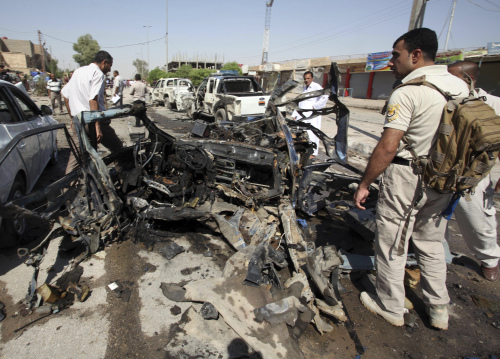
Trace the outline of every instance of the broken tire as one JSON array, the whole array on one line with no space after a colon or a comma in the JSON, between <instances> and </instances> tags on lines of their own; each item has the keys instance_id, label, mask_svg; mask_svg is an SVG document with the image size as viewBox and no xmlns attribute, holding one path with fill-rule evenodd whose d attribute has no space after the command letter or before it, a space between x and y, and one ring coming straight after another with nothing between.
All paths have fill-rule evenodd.
<instances>
[{"instance_id":1,"label":"broken tire","mask_svg":"<svg viewBox=\"0 0 500 359\"><path fill-rule=\"evenodd\" d=\"M164 105L166 109L171 110L172 108L172 106L169 100L169 97L168 96L164 98Z\"/></svg>"},{"instance_id":2,"label":"broken tire","mask_svg":"<svg viewBox=\"0 0 500 359\"><path fill-rule=\"evenodd\" d=\"M13 247L21 243L26 229L26 220L24 219L17 220L9 219L2 219L2 223L0 229L0 248L8 248ZM8 201L24 196L26 192L24 180L18 175L14 181L13 185L11 189L8 197Z\"/></svg>"},{"instance_id":3,"label":"broken tire","mask_svg":"<svg viewBox=\"0 0 500 359\"><path fill-rule=\"evenodd\" d=\"M218 123L225 121L226 121L227 117L226 115L226 111L222 108L220 109L218 109L215 114L215 122Z\"/></svg>"}]
</instances>

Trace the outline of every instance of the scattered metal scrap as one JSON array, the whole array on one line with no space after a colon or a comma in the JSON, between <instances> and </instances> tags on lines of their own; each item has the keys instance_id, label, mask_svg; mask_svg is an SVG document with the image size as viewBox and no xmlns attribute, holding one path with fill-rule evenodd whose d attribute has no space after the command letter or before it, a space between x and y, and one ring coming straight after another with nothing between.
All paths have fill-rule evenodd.
<instances>
[{"instance_id":1,"label":"scattered metal scrap","mask_svg":"<svg viewBox=\"0 0 500 359\"><path fill-rule=\"evenodd\" d=\"M107 243L127 233L131 228L138 227L161 234L163 226L176 221L196 221L221 234L237 252L227 262L223 277L182 284L162 283L161 290L172 301L190 301L208 303L203 310L210 319L217 313L250 347L268 357L303 358L297 340L311 321L321 333L334 329L320 317L320 312L340 322L347 321L341 299L335 287L343 256L332 246L316 248L298 224L296 210L311 214L351 195L350 185L360 178L321 172L335 162L347 165L347 130L349 112L336 95L336 83L326 90L299 96L287 103L279 100L299 83L290 80L271 95L265 117L242 123L196 123L191 133L176 139L160 129L148 118L143 105L129 105L101 112L83 112L73 120L79 142L78 146L68 139L80 165L78 169L43 190L12 201L0 208L1 217L25 217L59 224L74 242L85 244L86 252L74 262L73 267ZM96 151L95 133L81 130L88 124L129 115L141 117L149 133L149 139L139 139L133 146L101 159ZM277 108L284 105L296 106L302 99L328 94L336 105L330 108L313 111L313 115L337 114L338 136L334 140L306 123L287 120ZM36 249L21 251L35 269L28 302L34 305L38 266L43 256L43 247L50 239L51 234ZM330 160L324 163L310 165L310 157L315 145L309 141L306 130L312 130L322 141ZM180 253L184 248L172 245L164 254L169 259ZM290 264L291 270L281 270ZM347 203L344 213L351 208Z\"/></svg>"}]
</instances>

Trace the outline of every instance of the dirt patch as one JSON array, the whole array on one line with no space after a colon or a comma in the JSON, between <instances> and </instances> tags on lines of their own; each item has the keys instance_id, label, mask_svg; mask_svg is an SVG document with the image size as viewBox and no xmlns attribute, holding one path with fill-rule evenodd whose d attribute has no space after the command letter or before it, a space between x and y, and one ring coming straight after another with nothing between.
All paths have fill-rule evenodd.
<instances>
[{"instance_id":1,"label":"dirt patch","mask_svg":"<svg viewBox=\"0 0 500 359\"><path fill-rule=\"evenodd\" d=\"M142 332L139 314L141 303L137 282L146 270L153 270L152 265L144 260L137 254L139 246L130 241L126 241L119 244L113 245L107 249L105 272L110 284L117 281L130 283L127 287L131 291L127 302L116 296L114 292L108 289L107 301L109 305L110 332L106 354L106 358L162 358L164 344L167 338L167 333L157 333L152 337L145 336Z\"/></svg>"}]
</instances>

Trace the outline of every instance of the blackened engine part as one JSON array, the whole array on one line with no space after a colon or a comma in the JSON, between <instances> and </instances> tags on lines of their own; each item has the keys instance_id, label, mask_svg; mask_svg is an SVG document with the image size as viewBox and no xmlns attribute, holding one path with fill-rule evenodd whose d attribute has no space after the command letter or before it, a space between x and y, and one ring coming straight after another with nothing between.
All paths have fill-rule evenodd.
<instances>
[{"instance_id":1,"label":"blackened engine part","mask_svg":"<svg viewBox=\"0 0 500 359\"><path fill-rule=\"evenodd\" d=\"M274 264L281 268L288 266L283 253L276 250L268 243L263 242L257 246L249 262L247 275L244 281L245 285L253 286L257 287L264 282L263 273L264 269L270 265ZM268 283L275 283L276 279L274 278L275 274L273 271L274 267L266 270L268 274Z\"/></svg>"},{"instance_id":2,"label":"blackened engine part","mask_svg":"<svg viewBox=\"0 0 500 359\"><path fill-rule=\"evenodd\" d=\"M279 163L277 159L277 154L273 150L245 143L215 140L195 139L197 140L180 138L177 142L178 146L188 145L196 148L201 151L205 151L214 157L214 165L209 158L207 169L214 171L208 173L217 183L228 185L228 178L230 177L234 180L242 175L249 174L248 168L256 167L260 170L255 172L248 181L242 181L246 184L248 182L256 188L252 195L253 201L263 200L280 196L284 193L284 187L282 177L279 168ZM233 175L228 174L234 169ZM218 180L215 176L219 176ZM263 183L259 179L263 179Z\"/></svg>"},{"instance_id":3,"label":"blackened engine part","mask_svg":"<svg viewBox=\"0 0 500 359\"><path fill-rule=\"evenodd\" d=\"M138 214L139 218L144 219L155 219L169 221L192 220L207 218L210 216L210 213L205 211L201 211L191 208L182 208L163 207L159 208L150 209L142 213Z\"/></svg>"},{"instance_id":4,"label":"blackened engine part","mask_svg":"<svg viewBox=\"0 0 500 359\"><path fill-rule=\"evenodd\" d=\"M334 216L342 216L354 206L352 201L333 201L335 202L331 202L326 205L325 209L329 215Z\"/></svg>"},{"instance_id":5,"label":"blackened engine part","mask_svg":"<svg viewBox=\"0 0 500 359\"><path fill-rule=\"evenodd\" d=\"M347 175L329 172L322 172L324 165L320 163L305 167L300 181L298 192L298 198L297 207L303 212L309 215L314 215L319 210L323 208L331 202L341 200L350 200L355 191L348 187L354 183L359 183L360 176ZM374 186L369 186L370 193L366 203L367 208L375 207L378 196L378 191Z\"/></svg>"},{"instance_id":6,"label":"blackened engine part","mask_svg":"<svg viewBox=\"0 0 500 359\"><path fill-rule=\"evenodd\" d=\"M348 227L360 235L364 239L368 241L373 241L375 238L376 228L376 217L374 208L369 208L365 210L361 210L356 208L352 208L352 209L344 213L343 217Z\"/></svg>"},{"instance_id":7,"label":"blackened engine part","mask_svg":"<svg viewBox=\"0 0 500 359\"><path fill-rule=\"evenodd\" d=\"M122 191L123 193L127 193L128 187L128 186L139 187L141 183L140 182L142 172L142 168L136 167L138 168L134 168L126 173L123 180Z\"/></svg>"},{"instance_id":8,"label":"blackened engine part","mask_svg":"<svg viewBox=\"0 0 500 359\"><path fill-rule=\"evenodd\" d=\"M179 145L175 146L175 152L179 159L187 165L190 169L195 170L200 170L204 169L207 165L209 160L206 152L201 148L194 146L189 145Z\"/></svg>"}]
</instances>

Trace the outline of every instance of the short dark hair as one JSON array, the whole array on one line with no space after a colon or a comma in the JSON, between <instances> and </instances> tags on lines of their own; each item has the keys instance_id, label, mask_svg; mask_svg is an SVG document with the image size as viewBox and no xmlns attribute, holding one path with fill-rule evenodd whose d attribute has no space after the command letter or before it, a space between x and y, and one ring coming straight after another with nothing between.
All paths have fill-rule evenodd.
<instances>
[{"instance_id":1,"label":"short dark hair","mask_svg":"<svg viewBox=\"0 0 500 359\"><path fill-rule=\"evenodd\" d=\"M312 72L310 71L306 71L303 76L304 79L306 75L310 74L313 79L314 77L314 76Z\"/></svg>"},{"instance_id":2,"label":"short dark hair","mask_svg":"<svg viewBox=\"0 0 500 359\"><path fill-rule=\"evenodd\" d=\"M119 75L119 74L118 70L114 70L113 73L115 73Z\"/></svg>"},{"instance_id":3,"label":"short dark hair","mask_svg":"<svg viewBox=\"0 0 500 359\"><path fill-rule=\"evenodd\" d=\"M449 65L448 64L448 68L454 68L458 67L460 71L462 71L468 75L476 82L478 78L480 73L480 69L477 63L470 61L458 61Z\"/></svg>"},{"instance_id":4,"label":"short dark hair","mask_svg":"<svg viewBox=\"0 0 500 359\"><path fill-rule=\"evenodd\" d=\"M422 51L424 59L428 60L435 61L436 56L438 48L438 41L436 33L434 31L427 28L418 28L409 31L403 35L398 38L393 44L393 48L396 47L397 43L404 39L404 45L407 51L411 52L419 48Z\"/></svg>"},{"instance_id":5,"label":"short dark hair","mask_svg":"<svg viewBox=\"0 0 500 359\"><path fill-rule=\"evenodd\" d=\"M111 55L106 51L100 51L98 52L97 52L94 58L94 63L99 64L103 62L104 61L108 62L108 63L113 61L113 59Z\"/></svg>"},{"instance_id":6,"label":"short dark hair","mask_svg":"<svg viewBox=\"0 0 500 359\"><path fill-rule=\"evenodd\" d=\"M140 74L136 74L135 76L135 80L141 80L141 75Z\"/></svg>"}]
</instances>

